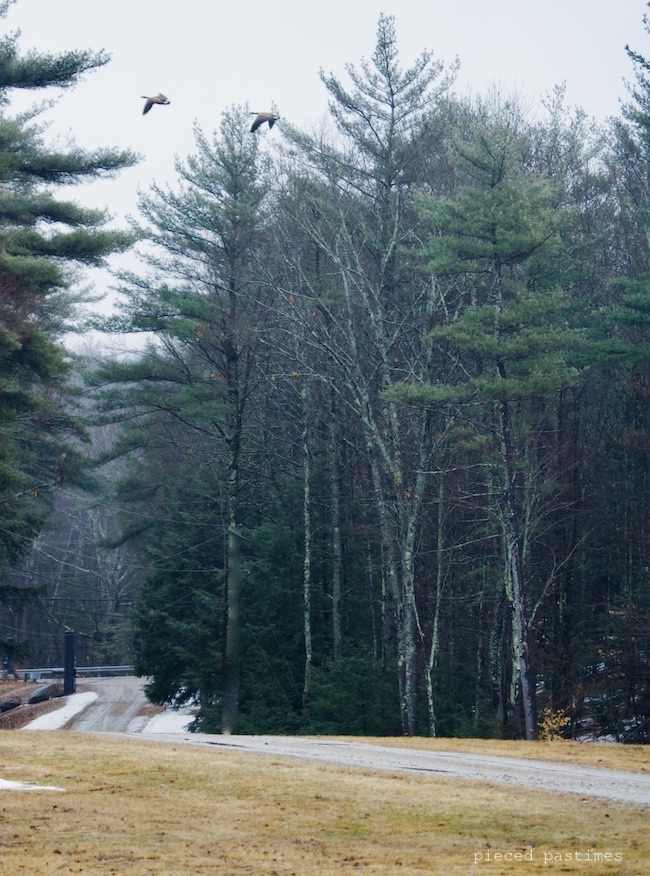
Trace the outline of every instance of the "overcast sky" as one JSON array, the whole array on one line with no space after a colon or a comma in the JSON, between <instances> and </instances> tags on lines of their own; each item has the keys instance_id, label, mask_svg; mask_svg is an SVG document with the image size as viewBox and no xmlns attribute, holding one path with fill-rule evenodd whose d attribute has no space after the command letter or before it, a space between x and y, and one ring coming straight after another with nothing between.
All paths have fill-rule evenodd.
<instances>
[{"instance_id":1,"label":"overcast sky","mask_svg":"<svg viewBox=\"0 0 650 876\"><path fill-rule=\"evenodd\" d=\"M320 68L345 80L345 64L372 55L379 13L394 14L402 66L407 66L426 48L447 65L459 57L461 69L456 90L482 93L495 82L507 91L515 89L533 104L557 84L566 83L568 101L600 120L619 113L619 100L626 96L624 82L634 75L624 45L650 57L650 41L642 24L647 0L369 0L229 0L17 0L0 26L21 32L20 47L50 52L74 49L105 49L113 61L89 75L72 91L64 91L56 106L44 116L51 121L50 137L71 135L80 146L130 148L144 156L138 166L122 173L117 181L96 184L76 196L85 203L107 207L117 218L136 213L137 188L146 189L152 180L174 183L174 155L184 157L193 151L193 121L210 134L217 127L223 110L235 104L247 104L257 112L276 106L280 115L301 127L315 126L327 111L327 95L318 75ZM155 107L143 117L141 96L161 91L172 101L169 107ZM264 136L279 137L280 123L271 131L264 127Z\"/></svg>"}]
</instances>

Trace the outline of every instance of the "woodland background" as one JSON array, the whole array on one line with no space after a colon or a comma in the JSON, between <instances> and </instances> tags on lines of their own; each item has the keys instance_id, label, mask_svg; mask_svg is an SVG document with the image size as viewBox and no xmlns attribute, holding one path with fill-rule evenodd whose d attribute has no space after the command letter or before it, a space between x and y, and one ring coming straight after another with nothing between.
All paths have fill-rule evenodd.
<instances>
[{"instance_id":1,"label":"woodland background","mask_svg":"<svg viewBox=\"0 0 650 876\"><path fill-rule=\"evenodd\" d=\"M213 132L195 128L195 152L177 163L177 185L151 188L141 199L139 225L120 232L106 228L106 215L63 198L64 186L115 173L137 161L132 153L48 148L37 112L10 115L11 90L68 86L109 59L101 53L20 56L11 36L0 43L0 649L14 665L62 665L64 630L77 631L77 663L135 663L154 703L198 702L201 729L263 733L415 734L535 738L539 732L646 742L650 735L650 67L642 54L627 49L637 73L619 117L599 126L556 89L534 118L519 99L497 91L463 99L454 94L454 71L426 52L409 64L401 62L393 18L379 18L374 55L346 68L345 78L322 74L331 112L318 130L302 131L279 119L272 142L266 127L251 135L249 106L230 106ZM79 324L77 271L137 245L143 267L119 275L120 304L115 316ZM64 345L66 333L90 327L143 339L127 357L95 349L73 356Z\"/></svg>"}]
</instances>

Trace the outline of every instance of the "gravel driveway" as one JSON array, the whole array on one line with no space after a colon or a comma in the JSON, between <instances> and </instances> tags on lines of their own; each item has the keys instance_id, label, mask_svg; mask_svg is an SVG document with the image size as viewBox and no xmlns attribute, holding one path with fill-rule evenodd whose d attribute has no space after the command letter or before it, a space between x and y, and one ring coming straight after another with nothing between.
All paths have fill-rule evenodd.
<instances>
[{"instance_id":1,"label":"gravel driveway","mask_svg":"<svg viewBox=\"0 0 650 876\"><path fill-rule=\"evenodd\" d=\"M650 775L532 760L447 752L421 751L361 743L332 741L311 738L264 736L225 736L205 734L178 734L150 735L145 732L139 736L161 741L218 747L266 755L291 757L332 763L349 767L395 771L419 772L433 776L455 777L501 784L520 785L548 791L576 794L585 797L597 797L650 808Z\"/></svg>"},{"instance_id":2,"label":"gravel driveway","mask_svg":"<svg viewBox=\"0 0 650 876\"><path fill-rule=\"evenodd\" d=\"M554 792L569 793L587 797L596 797L650 808L650 775L541 761L483 755L417 750L303 737L261 736L230 736L182 733L146 733L146 722L137 718L147 703L142 690L143 679L123 678L79 680L77 691L95 690L99 698L73 721L72 730L121 733L162 743L188 744L250 752L254 754L298 758L369 770L414 771L441 777L454 777L503 784L518 785Z\"/></svg>"}]
</instances>

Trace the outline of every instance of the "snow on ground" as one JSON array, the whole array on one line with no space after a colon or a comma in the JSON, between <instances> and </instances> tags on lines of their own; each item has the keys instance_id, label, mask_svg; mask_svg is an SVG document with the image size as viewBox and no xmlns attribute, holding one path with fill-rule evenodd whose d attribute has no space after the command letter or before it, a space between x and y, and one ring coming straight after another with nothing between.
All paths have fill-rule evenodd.
<instances>
[{"instance_id":1,"label":"snow on ground","mask_svg":"<svg viewBox=\"0 0 650 876\"><path fill-rule=\"evenodd\" d=\"M65 789L53 786L44 786L28 784L23 782L5 780L0 778L0 790L18 790L22 791L37 790L57 791L61 792L66 790Z\"/></svg>"},{"instance_id":2,"label":"snow on ground","mask_svg":"<svg viewBox=\"0 0 650 876\"><path fill-rule=\"evenodd\" d=\"M93 692L84 692L66 697L66 704L58 709L40 716L29 723L22 728L24 730L53 730L62 728L72 718L84 709L91 703L97 699L97 693Z\"/></svg>"},{"instance_id":3,"label":"snow on ground","mask_svg":"<svg viewBox=\"0 0 650 876\"><path fill-rule=\"evenodd\" d=\"M89 691L71 695L65 698L65 705L58 709L40 716L22 728L24 730L55 730L63 728L69 721L97 699L98 693ZM184 733L187 726L194 718L190 710L165 710L149 720L145 717L134 719L129 728L129 732L166 733ZM0 791L7 790L25 791L32 790L42 790L65 792L63 788L48 786L34 785L22 782L5 780L0 778Z\"/></svg>"},{"instance_id":4,"label":"snow on ground","mask_svg":"<svg viewBox=\"0 0 650 876\"><path fill-rule=\"evenodd\" d=\"M194 719L194 715L190 710L182 709L177 710L166 710L158 714L149 720L147 724L138 732L155 733L181 733L186 731L187 727Z\"/></svg>"},{"instance_id":5,"label":"snow on ground","mask_svg":"<svg viewBox=\"0 0 650 876\"><path fill-rule=\"evenodd\" d=\"M65 698L66 704L58 709L38 717L23 727L22 730L54 730L63 728L69 721L97 699L98 693L89 691L83 693L73 694ZM141 717L134 719L129 727L129 732L166 733L184 733L188 724L192 722L194 716L190 710L181 709L179 710L166 710L151 718Z\"/></svg>"}]
</instances>

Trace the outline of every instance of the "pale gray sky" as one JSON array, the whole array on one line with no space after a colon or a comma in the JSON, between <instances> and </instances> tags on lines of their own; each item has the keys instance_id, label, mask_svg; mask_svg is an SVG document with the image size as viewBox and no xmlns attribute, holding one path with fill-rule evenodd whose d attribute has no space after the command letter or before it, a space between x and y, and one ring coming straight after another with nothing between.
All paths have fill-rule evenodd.
<instances>
[{"instance_id":1,"label":"pale gray sky","mask_svg":"<svg viewBox=\"0 0 650 876\"><path fill-rule=\"evenodd\" d=\"M302 127L316 126L327 110L327 95L317 74L321 68L345 79L345 64L372 54L379 13L394 14L403 67L426 49L448 64L458 57L462 63L457 90L481 93L496 82L506 91L515 89L532 103L559 84L566 81L568 101L601 120L618 113L620 98L626 95L622 79L631 79L633 70L625 52L625 44L650 57L650 43L643 27L646 0L381 0L326 0L322 4L301 0L20 0L5 18L5 28L21 30L20 46L45 51L104 49L112 55L112 63L89 75L75 90L62 93L59 103L44 116L51 121L51 137L72 135L79 146L131 148L144 156L141 164L111 181L76 190L75 197L94 206L107 206L117 218L136 211L137 188L147 188L152 179L174 183L173 158L193 152L192 124L196 120L208 134L217 127L222 110L232 105L249 103L253 111L267 110L273 103L283 117ZM160 92L171 98L170 107L155 107L143 118L141 95ZM272 131L264 130L264 136L278 137L280 124Z\"/></svg>"}]
</instances>

